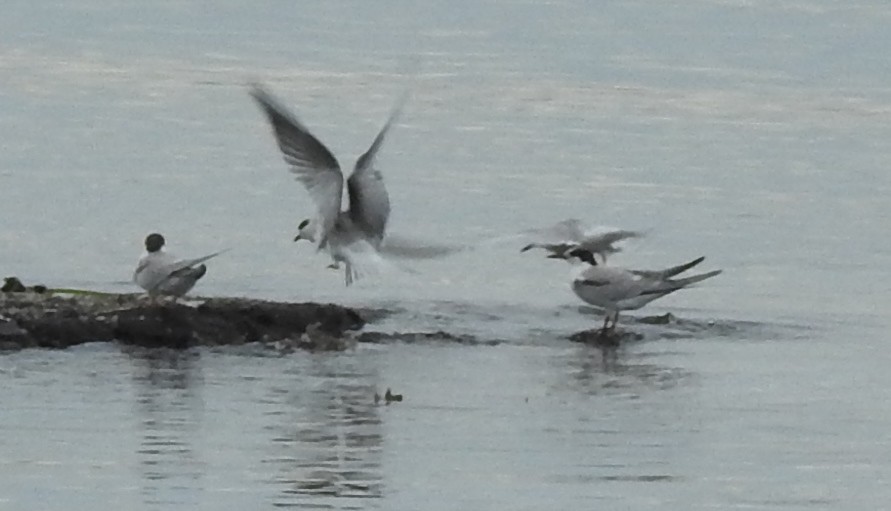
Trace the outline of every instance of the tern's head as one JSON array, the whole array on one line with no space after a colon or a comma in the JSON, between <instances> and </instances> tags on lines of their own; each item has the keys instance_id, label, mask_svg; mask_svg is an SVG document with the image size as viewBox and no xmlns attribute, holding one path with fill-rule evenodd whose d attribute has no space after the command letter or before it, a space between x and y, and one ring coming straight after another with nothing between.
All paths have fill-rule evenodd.
<instances>
[{"instance_id":1,"label":"tern's head","mask_svg":"<svg viewBox=\"0 0 891 511\"><path fill-rule=\"evenodd\" d=\"M165 245L165 241L162 235L158 233L152 233L147 236L145 240L145 245L146 249L149 253L153 253L158 251Z\"/></svg>"},{"instance_id":2,"label":"tern's head","mask_svg":"<svg viewBox=\"0 0 891 511\"><path fill-rule=\"evenodd\" d=\"M593 253L585 249L577 248L568 252L567 255L569 257L574 257L593 266L597 266L597 263Z\"/></svg>"},{"instance_id":3,"label":"tern's head","mask_svg":"<svg viewBox=\"0 0 891 511\"><path fill-rule=\"evenodd\" d=\"M305 219L299 224L298 229L298 235L294 239L295 242L303 239L311 242L315 242L315 226L313 222L309 219Z\"/></svg>"}]
</instances>

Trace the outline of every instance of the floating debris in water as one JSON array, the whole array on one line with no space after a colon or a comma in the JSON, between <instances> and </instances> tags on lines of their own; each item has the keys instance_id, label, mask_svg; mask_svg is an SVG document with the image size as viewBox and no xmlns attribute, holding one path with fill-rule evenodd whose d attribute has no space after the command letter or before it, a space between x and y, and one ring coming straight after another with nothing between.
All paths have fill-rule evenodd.
<instances>
[{"instance_id":1,"label":"floating debris in water","mask_svg":"<svg viewBox=\"0 0 891 511\"><path fill-rule=\"evenodd\" d=\"M658 325L663 325L673 323L677 321L677 319L674 315L669 312L662 315L648 316L637 318L638 323Z\"/></svg>"},{"instance_id":2,"label":"floating debris in water","mask_svg":"<svg viewBox=\"0 0 891 511\"><path fill-rule=\"evenodd\" d=\"M399 402L403 401L403 394L396 394L392 393L391 389L388 387L382 399L381 395L375 391L374 400L375 404L379 404L383 400L385 404L389 405L392 402Z\"/></svg>"},{"instance_id":3,"label":"floating debris in water","mask_svg":"<svg viewBox=\"0 0 891 511\"><path fill-rule=\"evenodd\" d=\"M425 342L433 342L437 341L469 345L477 345L494 346L499 344L503 341L497 340L479 340L475 336L464 334L453 334L442 331L437 331L433 332L394 332L390 333L380 332L364 332L358 335L357 341L361 343L370 343L377 344L395 341L408 343Z\"/></svg>"}]
</instances>

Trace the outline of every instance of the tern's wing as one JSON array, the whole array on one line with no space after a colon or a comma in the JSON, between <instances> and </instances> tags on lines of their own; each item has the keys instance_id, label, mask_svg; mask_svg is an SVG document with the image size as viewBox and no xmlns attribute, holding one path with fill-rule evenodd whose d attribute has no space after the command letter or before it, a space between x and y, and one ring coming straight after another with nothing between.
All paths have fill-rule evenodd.
<instances>
[{"instance_id":1,"label":"tern's wing","mask_svg":"<svg viewBox=\"0 0 891 511\"><path fill-rule=\"evenodd\" d=\"M220 251L204 256L191 259L180 260L168 266L165 270L169 275L175 275L183 271L196 266L210 259L228 251L229 249Z\"/></svg>"},{"instance_id":2,"label":"tern's wing","mask_svg":"<svg viewBox=\"0 0 891 511\"><path fill-rule=\"evenodd\" d=\"M558 256L564 256L565 252L574 247L584 238L584 227L581 221L574 218L570 218L545 227L539 228L528 229L521 232L521 236L527 243L521 250L522 253L533 248L542 248Z\"/></svg>"},{"instance_id":3,"label":"tern's wing","mask_svg":"<svg viewBox=\"0 0 891 511\"><path fill-rule=\"evenodd\" d=\"M691 276L686 278L674 280L663 280L658 283L652 285L637 297L623 301L622 304L625 308L632 309L639 308L657 299L694 284L718 275L722 273L722 270L716 270L705 273Z\"/></svg>"},{"instance_id":4,"label":"tern's wing","mask_svg":"<svg viewBox=\"0 0 891 511\"><path fill-rule=\"evenodd\" d=\"M574 218L570 218L546 227L529 229L522 232L526 235L534 242L542 245L547 244L556 244L570 242L578 242L582 240L584 235L584 229L581 221Z\"/></svg>"},{"instance_id":5,"label":"tern's wing","mask_svg":"<svg viewBox=\"0 0 891 511\"><path fill-rule=\"evenodd\" d=\"M643 294L647 294L659 282L642 278L625 269L598 265L599 266L590 266L580 273L575 282L580 286L595 289L600 296L614 303L635 298Z\"/></svg>"},{"instance_id":6,"label":"tern's wing","mask_svg":"<svg viewBox=\"0 0 891 511\"><path fill-rule=\"evenodd\" d=\"M722 273L720 269L679 279L669 279L664 273L657 278L653 278L645 275L641 276L638 272L630 272L639 277L642 288L640 293L641 297L648 295L660 297L718 275ZM669 272L673 275L683 272L701 262L702 257L689 263L664 270L662 272Z\"/></svg>"},{"instance_id":7,"label":"tern's wing","mask_svg":"<svg viewBox=\"0 0 891 511\"><path fill-rule=\"evenodd\" d=\"M377 135L369 149L358 159L353 172L347 182L350 203L349 212L352 222L357 226L373 241L373 245L377 246L383 238L390 211L389 198L382 175L375 167L376 156L381 147L390 128L397 119L407 98L407 94L402 96L393 109L386 123Z\"/></svg>"},{"instance_id":8,"label":"tern's wing","mask_svg":"<svg viewBox=\"0 0 891 511\"><path fill-rule=\"evenodd\" d=\"M675 280L668 281L675 286L686 287L699 282L718 275L722 273L722 270L714 270L703 274L699 274L684 278Z\"/></svg>"},{"instance_id":9,"label":"tern's wing","mask_svg":"<svg viewBox=\"0 0 891 511\"><path fill-rule=\"evenodd\" d=\"M265 112L272 126L280 149L291 173L305 186L317 208L321 227L319 246L323 246L336 221L340 211L343 188L343 176L337 161L330 151L298 121L295 117L267 92L256 84L251 91L251 95Z\"/></svg>"},{"instance_id":10,"label":"tern's wing","mask_svg":"<svg viewBox=\"0 0 891 511\"><path fill-rule=\"evenodd\" d=\"M704 261L704 256L686 263L662 270L633 270L632 273L639 276L650 279L656 279L660 280L669 278L675 276L692 268Z\"/></svg>"},{"instance_id":11,"label":"tern's wing","mask_svg":"<svg viewBox=\"0 0 891 511\"><path fill-rule=\"evenodd\" d=\"M153 292L165 289L173 282L193 277L196 281L205 271L196 272L192 271L204 262L224 252L220 251L202 257L176 261L170 254L163 254L151 256L143 256L140 260L134 275L134 281L149 292Z\"/></svg>"},{"instance_id":12,"label":"tern's wing","mask_svg":"<svg viewBox=\"0 0 891 511\"><path fill-rule=\"evenodd\" d=\"M545 250L551 254L547 257L556 258L568 259L567 253L578 246L575 242L549 243L544 243L534 242L524 246L521 250L521 252L525 252L533 248L540 248Z\"/></svg>"},{"instance_id":13,"label":"tern's wing","mask_svg":"<svg viewBox=\"0 0 891 511\"><path fill-rule=\"evenodd\" d=\"M594 254L599 254L605 259L607 255L615 253L622 250L614 244L628 239L642 236L639 232L626 230L601 228L591 232L584 232L582 223L576 219L568 219L546 228L527 231L533 240L520 251L524 251L534 248L542 248L550 252L553 256L567 258L567 253L574 248L584 249Z\"/></svg>"},{"instance_id":14,"label":"tern's wing","mask_svg":"<svg viewBox=\"0 0 891 511\"><path fill-rule=\"evenodd\" d=\"M617 243L630 238L635 238L643 235L635 231L620 230L613 230L587 236L579 242L579 248L583 248L588 250L593 253L607 254L617 252L621 249L613 245Z\"/></svg>"},{"instance_id":15,"label":"tern's wing","mask_svg":"<svg viewBox=\"0 0 891 511\"><path fill-rule=\"evenodd\" d=\"M554 236L560 237L560 241L580 241L584 235L584 224L578 219L574 218L570 218L565 220L558 222L546 230L550 231L550 234Z\"/></svg>"}]
</instances>

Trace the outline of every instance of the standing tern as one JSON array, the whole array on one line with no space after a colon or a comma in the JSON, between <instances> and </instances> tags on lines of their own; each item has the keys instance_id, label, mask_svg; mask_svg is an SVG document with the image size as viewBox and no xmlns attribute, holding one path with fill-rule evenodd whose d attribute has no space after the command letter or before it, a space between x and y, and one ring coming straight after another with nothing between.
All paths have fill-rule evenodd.
<instances>
[{"instance_id":1,"label":"standing tern","mask_svg":"<svg viewBox=\"0 0 891 511\"><path fill-rule=\"evenodd\" d=\"M218 252L198 258L178 260L171 254L164 250L165 240L161 234L153 233L147 236L145 240L146 253L139 260L133 276L133 281L148 292L150 296L165 295L180 297L193 288L197 281L205 275L207 267L202 263L222 253Z\"/></svg>"},{"instance_id":2,"label":"standing tern","mask_svg":"<svg viewBox=\"0 0 891 511\"><path fill-rule=\"evenodd\" d=\"M369 263L379 266L383 261L378 251L383 240L390 212L389 197L380 171L375 168L375 159L390 128L399 116L406 97L402 96L368 150L358 158L351 176L346 181L349 205L348 210L341 210L344 182L344 176L337 160L326 146L321 142L292 114L260 86L255 85L250 93L268 117L279 147L291 173L304 185L317 208L317 218L300 222L299 233L293 241L304 239L314 242L318 239L318 250L327 249L334 262L335 269L341 261L345 264L345 282L348 286L363 273L362 268Z\"/></svg>"},{"instance_id":3,"label":"standing tern","mask_svg":"<svg viewBox=\"0 0 891 511\"><path fill-rule=\"evenodd\" d=\"M693 284L720 274L723 270L716 270L684 278L671 279L702 262L704 256L687 263L659 271L633 270L599 265L590 251L583 249L574 249L567 254L571 257L576 257L589 264L573 278L572 289L579 298L587 303L606 310L606 314L601 332L602 334L615 329L620 311L639 309L652 301ZM610 316L613 324L609 326Z\"/></svg>"}]
</instances>

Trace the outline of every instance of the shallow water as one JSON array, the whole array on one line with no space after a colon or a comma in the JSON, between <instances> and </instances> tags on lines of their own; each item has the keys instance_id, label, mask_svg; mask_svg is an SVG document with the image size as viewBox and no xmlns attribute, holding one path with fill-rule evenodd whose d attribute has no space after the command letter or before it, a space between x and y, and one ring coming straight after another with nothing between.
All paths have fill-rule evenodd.
<instances>
[{"instance_id":1,"label":"shallow water","mask_svg":"<svg viewBox=\"0 0 891 511\"><path fill-rule=\"evenodd\" d=\"M96 2L10 3L0 20L0 271L52 286L125 291L145 233L160 230L181 256L234 248L214 261L195 293L335 302L394 311L367 328L380 332L437 331L473 336L479 343L407 342L368 345L340 354L286 353L258 346L171 353L92 344L61 352L26 351L0 355L0 509L237 509L285 506L356 509L574 509L594 506L623 509L880 509L889 501L889 375L885 369L891 253L887 232L891 122L889 7L882 3L695 1L680 4L640 1L590 7L584 2L398 2L387 6L342 1L295 5L230 2L107 3ZM472 247L445 260L399 262L402 268L345 289L323 256L290 241L312 206L283 165L262 117L245 92L250 81L264 82L349 166L370 142L399 93L411 89L412 97L379 158L393 202L392 233L414 239ZM573 343L566 336L602 321L570 292L566 265L524 252L502 236L569 217L649 232L612 261L634 267L671 266L705 254L704 271L722 267L726 273L623 318L623 326L644 336L613 354ZM634 318L669 312L679 319L670 325L642 324ZM406 396L402 403L373 403L389 387Z\"/></svg>"}]
</instances>

